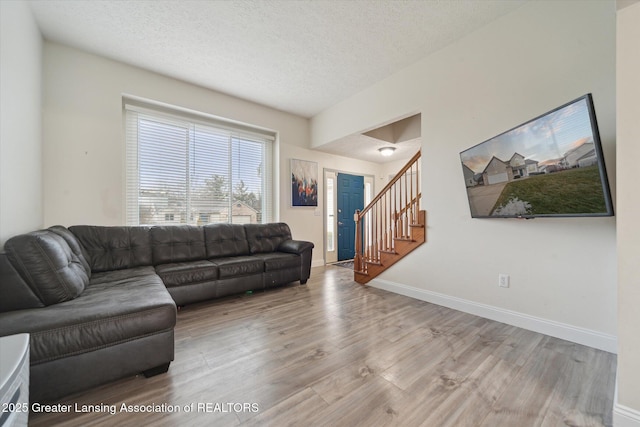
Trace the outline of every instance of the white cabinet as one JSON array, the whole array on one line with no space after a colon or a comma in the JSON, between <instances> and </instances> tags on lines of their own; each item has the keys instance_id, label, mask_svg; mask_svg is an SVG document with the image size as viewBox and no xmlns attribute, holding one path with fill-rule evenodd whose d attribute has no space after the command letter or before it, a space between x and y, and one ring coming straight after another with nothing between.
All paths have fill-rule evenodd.
<instances>
[{"instance_id":1,"label":"white cabinet","mask_svg":"<svg viewBox=\"0 0 640 427\"><path fill-rule=\"evenodd\" d=\"M0 338L0 427L10 427L27 426L29 410L29 334L19 334Z\"/></svg>"}]
</instances>

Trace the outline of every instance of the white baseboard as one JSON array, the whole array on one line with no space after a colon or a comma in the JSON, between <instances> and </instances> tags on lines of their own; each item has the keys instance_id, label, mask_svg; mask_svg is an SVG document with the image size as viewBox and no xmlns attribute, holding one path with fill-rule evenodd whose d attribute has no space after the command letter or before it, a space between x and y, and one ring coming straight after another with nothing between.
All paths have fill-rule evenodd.
<instances>
[{"instance_id":1,"label":"white baseboard","mask_svg":"<svg viewBox=\"0 0 640 427\"><path fill-rule=\"evenodd\" d=\"M613 353L617 353L617 340L616 336L537 317L501 308L459 298L376 278L369 282L370 286L461 311L482 317L519 327L555 337Z\"/></svg>"},{"instance_id":2,"label":"white baseboard","mask_svg":"<svg viewBox=\"0 0 640 427\"><path fill-rule=\"evenodd\" d=\"M635 410L619 404L615 402L613 410L613 427L640 427L640 411Z\"/></svg>"},{"instance_id":3,"label":"white baseboard","mask_svg":"<svg viewBox=\"0 0 640 427\"><path fill-rule=\"evenodd\" d=\"M325 265L324 259L319 259L321 260L312 260L311 267L320 267Z\"/></svg>"},{"instance_id":4,"label":"white baseboard","mask_svg":"<svg viewBox=\"0 0 640 427\"><path fill-rule=\"evenodd\" d=\"M612 414L613 427L640 427L640 411L625 406L618 403L618 376L619 372L616 372L616 378L614 396L614 404Z\"/></svg>"}]
</instances>

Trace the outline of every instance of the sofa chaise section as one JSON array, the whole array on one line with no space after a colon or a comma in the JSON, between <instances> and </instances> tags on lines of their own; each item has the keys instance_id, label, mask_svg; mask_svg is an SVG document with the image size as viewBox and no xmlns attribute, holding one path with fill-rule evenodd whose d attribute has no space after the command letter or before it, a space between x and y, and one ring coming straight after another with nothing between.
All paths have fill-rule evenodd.
<instances>
[{"instance_id":1,"label":"sofa chaise section","mask_svg":"<svg viewBox=\"0 0 640 427\"><path fill-rule=\"evenodd\" d=\"M9 238L5 246L6 254L0 255L0 277L5 281L0 288L3 302L0 306L0 336L26 332L30 334L30 399L36 402L45 402L110 381L142 372L152 374L167 370L174 355L174 342L173 331L176 320L176 309L162 282L151 267L139 267L94 273L74 235L61 226ZM10 293L10 307L3 298Z\"/></svg>"}]
</instances>

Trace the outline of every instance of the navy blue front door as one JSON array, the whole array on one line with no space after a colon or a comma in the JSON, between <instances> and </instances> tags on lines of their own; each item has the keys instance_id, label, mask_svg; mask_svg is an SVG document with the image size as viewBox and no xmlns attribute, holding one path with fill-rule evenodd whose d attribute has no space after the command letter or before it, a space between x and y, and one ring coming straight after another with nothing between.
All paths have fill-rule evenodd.
<instances>
[{"instance_id":1,"label":"navy blue front door","mask_svg":"<svg viewBox=\"0 0 640 427\"><path fill-rule=\"evenodd\" d=\"M339 173L337 179L338 238L338 261L342 260L353 259L355 251L355 229L354 214L356 210L362 210L364 206L364 177Z\"/></svg>"}]
</instances>

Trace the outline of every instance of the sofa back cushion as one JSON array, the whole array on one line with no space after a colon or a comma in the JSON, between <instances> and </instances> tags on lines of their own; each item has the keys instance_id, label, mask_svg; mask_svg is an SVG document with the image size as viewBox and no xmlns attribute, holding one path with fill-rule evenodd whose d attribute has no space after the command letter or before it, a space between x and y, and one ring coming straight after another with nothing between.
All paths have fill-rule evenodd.
<instances>
[{"instance_id":1,"label":"sofa back cushion","mask_svg":"<svg viewBox=\"0 0 640 427\"><path fill-rule=\"evenodd\" d=\"M70 231L75 235L87 254L90 267L93 272L100 272L152 265L152 254L148 227L128 226L93 226L82 225L69 227Z\"/></svg>"},{"instance_id":2,"label":"sofa back cushion","mask_svg":"<svg viewBox=\"0 0 640 427\"><path fill-rule=\"evenodd\" d=\"M210 224L203 227L204 228L206 247L206 253L208 258L215 258L236 256L249 255L250 253L249 247L244 226L239 224L231 224L221 223L219 224Z\"/></svg>"},{"instance_id":3,"label":"sofa back cushion","mask_svg":"<svg viewBox=\"0 0 640 427\"><path fill-rule=\"evenodd\" d=\"M44 305L50 305L70 300L80 295L84 290L89 281L89 277L81 260L72 250L66 240L59 235L49 230L41 230L16 236L8 240L5 244L6 253L12 265L18 273Z\"/></svg>"},{"instance_id":4,"label":"sofa back cushion","mask_svg":"<svg viewBox=\"0 0 640 427\"><path fill-rule=\"evenodd\" d=\"M206 259L206 251L203 227L184 225L173 225L171 226L156 226L152 227L150 232L152 245L153 257L153 265Z\"/></svg>"},{"instance_id":5,"label":"sofa back cushion","mask_svg":"<svg viewBox=\"0 0 640 427\"><path fill-rule=\"evenodd\" d=\"M291 232L289 226L285 223L272 223L268 224L248 224L244 225L251 254L259 253L272 252L277 251L277 250L281 243L287 240L291 240Z\"/></svg>"},{"instance_id":6,"label":"sofa back cushion","mask_svg":"<svg viewBox=\"0 0 640 427\"><path fill-rule=\"evenodd\" d=\"M63 238L67 243L71 249L74 254L78 257L88 276L91 277L91 268L88 261L88 255L73 233L64 226L57 225L48 228L48 230L53 232L57 234Z\"/></svg>"}]
</instances>

